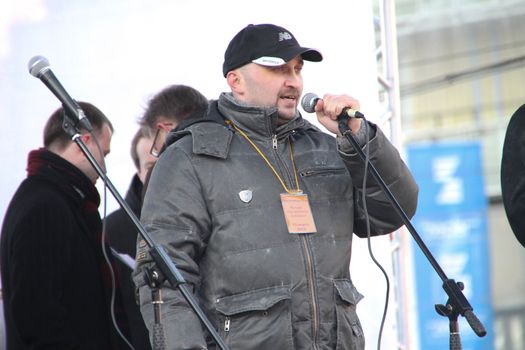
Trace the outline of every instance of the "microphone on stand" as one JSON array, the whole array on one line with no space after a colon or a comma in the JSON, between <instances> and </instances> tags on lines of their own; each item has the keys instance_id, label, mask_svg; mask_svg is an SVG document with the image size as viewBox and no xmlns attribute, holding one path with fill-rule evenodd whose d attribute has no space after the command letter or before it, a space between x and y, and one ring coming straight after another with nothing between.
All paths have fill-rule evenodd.
<instances>
[{"instance_id":1,"label":"microphone on stand","mask_svg":"<svg viewBox=\"0 0 525 350\"><path fill-rule=\"evenodd\" d=\"M67 116L73 119L75 128L81 127L85 129L90 133L93 129L91 124L85 114L76 101L72 98L70 96L56 77L50 68L49 62L44 56L34 56L28 63L28 67L30 74L39 79L44 83L59 100L62 104L67 113Z\"/></svg>"}]
</instances>

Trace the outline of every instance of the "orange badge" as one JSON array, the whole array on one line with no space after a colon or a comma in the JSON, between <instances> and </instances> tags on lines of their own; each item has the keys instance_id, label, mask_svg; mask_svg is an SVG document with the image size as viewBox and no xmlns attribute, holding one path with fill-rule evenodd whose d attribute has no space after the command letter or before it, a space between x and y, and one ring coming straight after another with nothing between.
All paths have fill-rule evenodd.
<instances>
[{"instance_id":1,"label":"orange badge","mask_svg":"<svg viewBox=\"0 0 525 350\"><path fill-rule=\"evenodd\" d=\"M281 200L285 218L288 228L289 233L293 234L312 233L317 232L307 195L302 193L294 194L283 193L281 196Z\"/></svg>"}]
</instances>

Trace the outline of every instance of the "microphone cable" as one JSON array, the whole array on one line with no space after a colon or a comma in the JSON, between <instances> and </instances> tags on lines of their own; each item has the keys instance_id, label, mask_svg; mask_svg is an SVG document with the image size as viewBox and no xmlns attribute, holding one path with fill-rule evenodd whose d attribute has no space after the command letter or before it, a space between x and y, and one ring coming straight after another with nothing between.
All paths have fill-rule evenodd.
<instances>
[{"instance_id":1,"label":"microphone cable","mask_svg":"<svg viewBox=\"0 0 525 350\"><path fill-rule=\"evenodd\" d=\"M364 115L361 118L365 128L365 139L366 141L365 146L366 150L364 151L365 155L364 166L364 177L362 187L362 195L363 209L365 216L367 240L367 244L369 255L374 263L382 273L385 279L386 284L385 303L381 320L378 337L377 349L381 350L381 342L389 304L390 286L390 281L387 273L381 264L377 260L374 255L371 245L371 236L370 221L366 199L366 190L368 170L370 159L370 149L367 145L369 141L369 125ZM351 132L350 129L344 133Z\"/></svg>"},{"instance_id":2,"label":"microphone cable","mask_svg":"<svg viewBox=\"0 0 525 350\"><path fill-rule=\"evenodd\" d=\"M119 336L131 350L136 350L133 346L122 332L116 320L115 310L116 290L116 278L114 270L106 248L106 223L105 219L107 215L107 186L104 181L103 196L103 210L102 229L101 240L102 252L106 263L109 269L111 280L111 289L110 312L112 323ZM94 131L89 132L95 143L101 159L101 167L106 174L106 167L104 154L96 136L94 135Z\"/></svg>"}]
</instances>

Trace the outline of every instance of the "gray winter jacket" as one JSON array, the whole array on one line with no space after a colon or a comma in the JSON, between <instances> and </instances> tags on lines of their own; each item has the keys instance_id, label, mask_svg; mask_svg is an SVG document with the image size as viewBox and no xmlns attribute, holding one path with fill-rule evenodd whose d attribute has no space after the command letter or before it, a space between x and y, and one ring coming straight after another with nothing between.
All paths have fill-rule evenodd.
<instances>
[{"instance_id":1,"label":"gray winter jacket","mask_svg":"<svg viewBox=\"0 0 525 350\"><path fill-rule=\"evenodd\" d=\"M285 191L272 171L250 144L230 126L215 122L197 123L170 136L171 143L156 164L145 197L141 221L154 240L164 246L188 283L194 286L195 296L207 315L231 350L339 349L364 349L363 333L356 312L356 305L362 297L352 283L349 270L353 232L360 237L367 237L361 195L364 167L358 156L338 152L335 139L310 124L299 115L287 124L277 127L277 109L263 109L239 105L228 95L222 94L218 103L212 103L209 113L212 120L229 119L253 141L276 169L288 188L295 188L289 139L293 146L293 156L301 190L308 195L317 231L309 234L289 234L285 222L280 196ZM198 319L176 289L163 288L163 321L169 349L211 349L215 346L203 331ZM381 132L373 126L375 135L368 144L371 160L408 215L414 215L417 199L417 185L396 150ZM382 235L396 230L403 224L371 176L367 181L367 204L372 235ZM153 324L153 310L150 290L144 283L141 271L150 261L143 244L139 243L135 279L140 291L141 309L150 331Z\"/></svg>"}]
</instances>

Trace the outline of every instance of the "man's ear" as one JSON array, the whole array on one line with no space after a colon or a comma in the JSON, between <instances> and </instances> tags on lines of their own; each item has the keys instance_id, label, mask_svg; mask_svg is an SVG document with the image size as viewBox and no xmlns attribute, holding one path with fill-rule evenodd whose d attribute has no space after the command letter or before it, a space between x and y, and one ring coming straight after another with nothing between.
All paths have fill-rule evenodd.
<instances>
[{"instance_id":1,"label":"man's ear","mask_svg":"<svg viewBox=\"0 0 525 350\"><path fill-rule=\"evenodd\" d=\"M162 131L168 132L175 128L176 127L176 123L171 122L167 121L163 118L157 122L155 126L159 129L164 130Z\"/></svg>"},{"instance_id":2,"label":"man's ear","mask_svg":"<svg viewBox=\"0 0 525 350\"><path fill-rule=\"evenodd\" d=\"M237 94L242 94L242 76L238 70L229 71L226 77L227 81L227 82L233 92Z\"/></svg>"},{"instance_id":3,"label":"man's ear","mask_svg":"<svg viewBox=\"0 0 525 350\"><path fill-rule=\"evenodd\" d=\"M87 132L83 132L80 136L81 141L87 146L85 147L89 147L93 139L91 134ZM80 155L84 156L84 154L81 148L73 141L71 141L68 147L70 147L70 152L71 150L76 157L76 155Z\"/></svg>"},{"instance_id":4,"label":"man's ear","mask_svg":"<svg viewBox=\"0 0 525 350\"><path fill-rule=\"evenodd\" d=\"M92 137L90 133L86 132L87 133L84 133L80 136L83 142L87 145L92 139Z\"/></svg>"}]
</instances>

